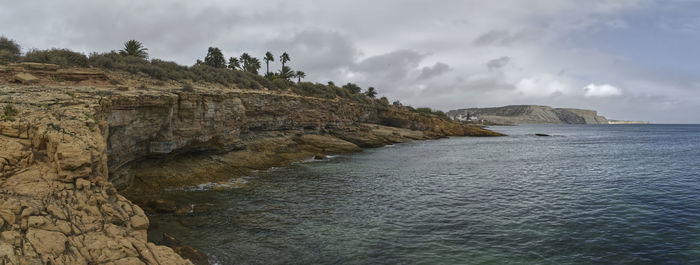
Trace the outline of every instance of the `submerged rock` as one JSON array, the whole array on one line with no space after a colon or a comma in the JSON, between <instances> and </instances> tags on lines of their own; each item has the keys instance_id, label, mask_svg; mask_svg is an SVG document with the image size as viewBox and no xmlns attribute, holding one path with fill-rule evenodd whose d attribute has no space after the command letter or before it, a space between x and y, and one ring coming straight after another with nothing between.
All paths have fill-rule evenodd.
<instances>
[{"instance_id":1,"label":"submerged rock","mask_svg":"<svg viewBox=\"0 0 700 265\"><path fill-rule=\"evenodd\" d=\"M184 244L173 236L166 233L163 233L162 244L171 248L177 253L184 258L190 260L193 264L198 265L209 265L209 261L206 255L200 251L190 246Z\"/></svg>"}]
</instances>

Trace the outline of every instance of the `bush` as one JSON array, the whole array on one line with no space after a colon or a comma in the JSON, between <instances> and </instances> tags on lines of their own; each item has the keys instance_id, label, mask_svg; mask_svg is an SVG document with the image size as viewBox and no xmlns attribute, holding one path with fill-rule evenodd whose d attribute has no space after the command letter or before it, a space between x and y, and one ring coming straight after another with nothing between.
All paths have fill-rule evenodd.
<instances>
[{"instance_id":1,"label":"bush","mask_svg":"<svg viewBox=\"0 0 700 265\"><path fill-rule=\"evenodd\" d=\"M182 90L185 92L193 92L195 91L193 85L189 83L184 83L182 87Z\"/></svg>"},{"instance_id":2,"label":"bush","mask_svg":"<svg viewBox=\"0 0 700 265\"><path fill-rule=\"evenodd\" d=\"M39 50L34 49L27 52L23 60L27 62L46 63L56 64L65 67L89 67L89 62L88 57L81 53L76 52L66 49L61 49Z\"/></svg>"},{"instance_id":3,"label":"bush","mask_svg":"<svg viewBox=\"0 0 700 265\"><path fill-rule=\"evenodd\" d=\"M4 37L0 37L0 64L12 63L17 61L20 55L20 46L13 40Z\"/></svg>"},{"instance_id":4,"label":"bush","mask_svg":"<svg viewBox=\"0 0 700 265\"><path fill-rule=\"evenodd\" d=\"M420 107L415 109L416 112L428 114L432 114L432 109L428 107Z\"/></svg>"},{"instance_id":5,"label":"bush","mask_svg":"<svg viewBox=\"0 0 700 265\"><path fill-rule=\"evenodd\" d=\"M16 109L11 105L6 105L4 108L2 118L3 121L13 121L15 120L15 116L18 114L18 110Z\"/></svg>"}]
</instances>

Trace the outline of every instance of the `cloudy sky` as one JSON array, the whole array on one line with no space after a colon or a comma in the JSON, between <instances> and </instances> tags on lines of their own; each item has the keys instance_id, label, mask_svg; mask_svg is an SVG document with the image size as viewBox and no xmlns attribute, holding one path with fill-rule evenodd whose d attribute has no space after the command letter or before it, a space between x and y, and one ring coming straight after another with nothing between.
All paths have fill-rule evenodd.
<instances>
[{"instance_id":1,"label":"cloudy sky","mask_svg":"<svg viewBox=\"0 0 700 265\"><path fill-rule=\"evenodd\" d=\"M219 47L227 57L247 52L260 57L268 50L277 55L286 50L292 57L290 67L307 72L307 80L321 82L332 80L337 84L354 82L363 87L374 86L383 96L416 106L426 106L443 110L468 107L484 107L514 104L541 104L559 107L592 108L609 118L672 123L700 123L700 1L686 0L527 0L443 0L439 1L397 0L371 0L334 1L324 0L267 1L134 1L70 0L66 1L0 0L0 34L16 40L25 50L58 47L84 52L117 50L126 39L137 39L144 43L153 57L190 65L204 56L209 45ZM278 61L270 67L279 68Z\"/></svg>"}]
</instances>

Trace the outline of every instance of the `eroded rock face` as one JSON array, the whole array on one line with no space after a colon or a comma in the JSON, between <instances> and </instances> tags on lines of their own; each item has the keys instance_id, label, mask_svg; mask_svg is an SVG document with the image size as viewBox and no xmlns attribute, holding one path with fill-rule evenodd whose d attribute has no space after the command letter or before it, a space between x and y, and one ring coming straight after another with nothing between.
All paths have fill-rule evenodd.
<instances>
[{"instance_id":1,"label":"eroded rock face","mask_svg":"<svg viewBox=\"0 0 700 265\"><path fill-rule=\"evenodd\" d=\"M106 135L108 127L95 123L97 100L90 97L82 98L66 97L64 102L55 95L48 97L47 92L38 89L22 91L22 95L13 97L13 107L19 111L13 119L0 122L0 146L5 147L0 154L1 169L0 174L0 264L192 264L173 252L170 248L157 246L146 241L148 219L141 209L119 194L108 180ZM42 98L50 98L51 105L42 103Z\"/></svg>"},{"instance_id":2,"label":"eroded rock face","mask_svg":"<svg viewBox=\"0 0 700 265\"><path fill-rule=\"evenodd\" d=\"M242 169L261 169L323 154L359 151L361 147L371 147L412 140L458 135L489 135L494 133L475 127L469 127L402 109L370 104L361 104L337 99L332 100L261 91L209 90L194 93L178 90L126 91L87 87L71 88L21 87L1 87L0 109L12 104L17 113L0 120L0 240L0 264L172 264L193 264L167 247L147 242L148 219L141 208L119 194L115 186L127 187L137 172L142 179L158 179L167 184L211 181L216 172L229 172ZM155 157L158 163L148 162Z\"/></svg>"}]
</instances>

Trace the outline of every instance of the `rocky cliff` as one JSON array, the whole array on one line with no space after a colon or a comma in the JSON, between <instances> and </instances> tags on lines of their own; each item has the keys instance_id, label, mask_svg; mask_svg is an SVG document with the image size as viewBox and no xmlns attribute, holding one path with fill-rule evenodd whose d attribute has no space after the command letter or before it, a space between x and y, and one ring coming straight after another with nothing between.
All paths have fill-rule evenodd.
<instances>
[{"instance_id":1,"label":"rocky cliff","mask_svg":"<svg viewBox=\"0 0 700 265\"><path fill-rule=\"evenodd\" d=\"M53 78L38 75L38 85L0 85L0 106L3 110L0 131L0 264L191 264L168 247L156 245L147 241L148 218L142 209L120 194L122 189L131 190L145 187L153 194L163 187L215 181L236 172L269 167L317 155L357 151L362 147L374 147L391 143L456 135L493 136L500 134L479 128L446 121L442 119L376 103L362 104L346 100L303 97L291 93L211 88L198 88L188 92L172 87L146 89L120 88L92 79L69 86L40 85L41 78ZM0 79L13 80L0 72Z\"/></svg>"},{"instance_id":2,"label":"rocky cliff","mask_svg":"<svg viewBox=\"0 0 700 265\"><path fill-rule=\"evenodd\" d=\"M455 120L465 120L467 116L474 117L480 120L485 120L496 123L505 124L608 124L608 120L605 117L598 115L596 111L592 110L565 108L553 108L548 106L526 105L513 105L509 106L488 108L475 108L452 110L447 113L448 117Z\"/></svg>"}]
</instances>

